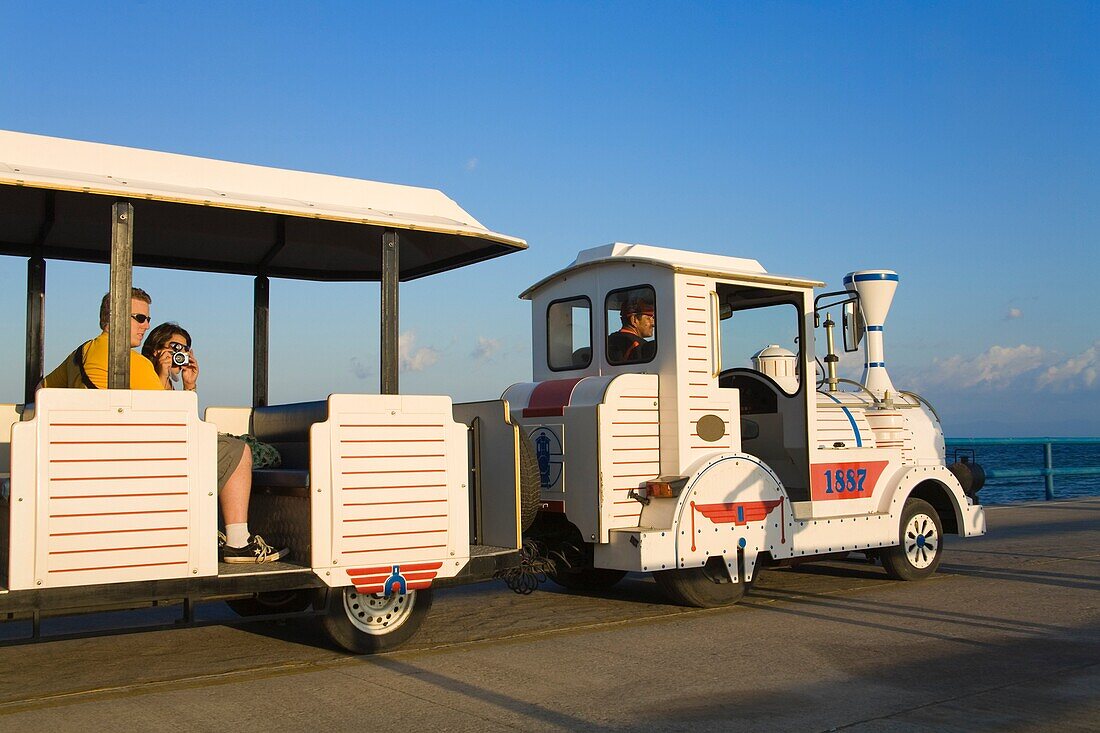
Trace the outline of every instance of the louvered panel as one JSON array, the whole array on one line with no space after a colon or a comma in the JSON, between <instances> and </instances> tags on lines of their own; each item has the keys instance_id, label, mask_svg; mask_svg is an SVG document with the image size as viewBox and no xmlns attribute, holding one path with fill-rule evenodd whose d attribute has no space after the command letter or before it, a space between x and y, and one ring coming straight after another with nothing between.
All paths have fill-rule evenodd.
<instances>
[{"instance_id":1,"label":"louvered panel","mask_svg":"<svg viewBox=\"0 0 1100 733\"><path fill-rule=\"evenodd\" d=\"M599 411L601 443L600 458L601 496L601 528L608 530L623 527L637 526L642 505L629 497L630 491L637 489L648 479L656 478L660 473L660 450L657 378L652 375L623 375L610 384Z\"/></svg>"},{"instance_id":2,"label":"louvered panel","mask_svg":"<svg viewBox=\"0 0 1100 733\"><path fill-rule=\"evenodd\" d=\"M398 564L446 555L449 540L448 469L446 442L446 421L438 416L412 415L342 414L335 428L339 457L334 460L334 486L338 491L334 545L339 564L380 562Z\"/></svg>"},{"instance_id":3,"label":"louvered panel","mask_svg":"<svg viewBox=\"0 0 1100 733\"><path fill-rule=\"evenodd\" d=\"M39 393L37 478L38 509L35 581L39 587L66 586L180 577L216 572L214 456L215 430L198 422L195 395L107 391L44 390ZM209 526L205 532L195 534L198 526Z\"/></svg>"}]
</instances>

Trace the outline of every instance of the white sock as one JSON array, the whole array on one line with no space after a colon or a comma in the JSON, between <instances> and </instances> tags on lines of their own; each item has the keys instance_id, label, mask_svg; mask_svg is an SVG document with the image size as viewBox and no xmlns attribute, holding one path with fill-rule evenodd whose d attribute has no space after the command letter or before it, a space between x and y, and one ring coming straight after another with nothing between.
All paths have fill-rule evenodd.
<instances>
[{"instance_id":1,"label":"white sock","mask_svg":"<svg viewBox=\"0 0 1100 733\"><path fill-rule=\"evenodd\" d=\"M242 548L248 544L250 536L247 523L226 524L227 547Z\"/></svg>"}]
</instances>

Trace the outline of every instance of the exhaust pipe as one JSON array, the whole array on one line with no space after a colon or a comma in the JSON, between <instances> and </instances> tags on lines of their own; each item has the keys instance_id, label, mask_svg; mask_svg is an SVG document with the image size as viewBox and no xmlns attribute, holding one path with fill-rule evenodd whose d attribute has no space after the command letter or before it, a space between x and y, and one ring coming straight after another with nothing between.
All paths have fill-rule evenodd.
<instances>
[{"instance_id":1,"label":"exhaust pipe","mask_svg":"<svg viewBox=\"0 0 1100 733\"><path fill-rule=\"evenodd\" d=\"M899 280L897 273L889 270L863 270L849 273L844 279L845 289L858 294L864 323L865 337L865 361L862 384L880 399L885 399L886 393L897 394L887 372L883 346L884 322L889 311Z\"/></svg>"}]
</instances>

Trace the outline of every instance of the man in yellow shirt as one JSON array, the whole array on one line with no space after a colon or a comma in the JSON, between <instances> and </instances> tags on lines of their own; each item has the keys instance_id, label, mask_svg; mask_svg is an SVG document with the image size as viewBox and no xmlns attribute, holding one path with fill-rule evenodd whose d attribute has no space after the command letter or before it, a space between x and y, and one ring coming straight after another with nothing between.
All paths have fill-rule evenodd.
<instances>
[{"instance_id":1,"label":"man in yellow shirt","mask_svg":"<svg viewBox=\"0 0 1100 733\"><path fill-rule=\"evenodd\" d=\"M106 389L108 381L108 353L109 293L102 301L100 309L100 324L102 331L97 337L80 346L43 380L42 386L48 387L73 388L81 387ZM139 347L150 324L150 311L151 297L141 288L132 288L130 335L131 347ZM130 351L130 389L163 389L162 379L158 376L151 362L136 351Z\"/></svg>"},{"instance_id":2,"label":"man in yellow shirt","mask_svg":"<svg viewBox=\"0 0 1100 733\"><path fill-rule=\"evenodd\" d=\"M290 550L273 548L260 537L249 533L247 523L252 477L251 451L242 440L218 433L218 490L227 539L221 551L223 561L232 563L273 562L288 554ZM106 389L108 380L110 303L109 292L101 302L99 318L102 334L75 349L57 368L44 378L41 386L55 388L91 388ZM158 375L151 361L137 351L130 351L130 389L162 390L166 388L166 380ZM141 288L132 288L130 339L131 348L140 346L150 323L151 297Z\"/></svg>"}]
</instances>

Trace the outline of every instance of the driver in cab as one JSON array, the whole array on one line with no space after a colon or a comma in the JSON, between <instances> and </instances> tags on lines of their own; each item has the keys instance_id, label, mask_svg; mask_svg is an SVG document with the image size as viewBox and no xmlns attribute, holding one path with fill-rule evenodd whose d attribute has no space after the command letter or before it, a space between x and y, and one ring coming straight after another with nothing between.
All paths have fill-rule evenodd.
<instances>
[{"instance_id":1,"label":"driver in cab","mask_svg":"<svg viewBox=\"0 0 1100 733\"><path fill-rule=\"evenodd\" d=\"M622 324L620 330L609 335L607 339L607 358L610 364L618 364L646 362L652 359L656 350L656 343L652 340L655 329L655 311L653 302L642 298L631 298L624 303L620 309L620 317Z\"/></svg>"}]
</instances>

